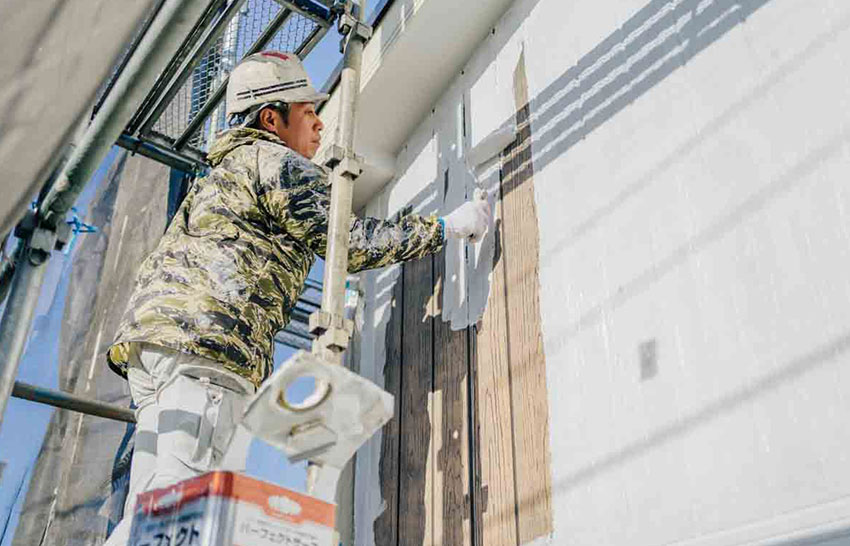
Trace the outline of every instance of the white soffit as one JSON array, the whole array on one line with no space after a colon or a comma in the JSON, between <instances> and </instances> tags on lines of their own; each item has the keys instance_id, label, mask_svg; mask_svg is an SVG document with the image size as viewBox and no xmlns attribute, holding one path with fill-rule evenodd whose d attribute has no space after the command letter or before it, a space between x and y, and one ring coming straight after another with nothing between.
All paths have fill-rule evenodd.
<instances>
[{"instance_id":1,"label":"white soffit","mask_svg":"<svg viewBox=\"0 0 850 546\"><path fill-rule=\"evenodd\" d=\"M357 153L363 156L366 162L364 173L357 181L354 198L354 209L359 210L390 180L394 173L396 155L409 136L422 121L511 3L511 0L396 0L376 28L364 51L356 142ZM328 127L326 143L331 141L338 113L339 88L321 113Z\"/></svg>"}]
</instances>

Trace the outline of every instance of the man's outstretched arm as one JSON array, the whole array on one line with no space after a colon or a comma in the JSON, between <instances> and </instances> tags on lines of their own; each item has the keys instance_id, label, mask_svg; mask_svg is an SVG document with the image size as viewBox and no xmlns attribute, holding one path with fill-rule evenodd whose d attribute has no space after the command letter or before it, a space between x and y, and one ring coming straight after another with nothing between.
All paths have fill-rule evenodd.
<instances>
[{"instance_id":1,"label":"man's outstretched arm","mask_svg":"<svg viewBox=\"0 0 850 546\"><path fill-rule=\"evenodd\" d=\"M351 217L349 257L349 272L371 269L422 257L440 251L446 237L457 233L458 237L484 233L490 213L486 203L477 205L468 203L444 219L432 216L407 215L396 221ZM261 196L266 207L288 233L304 242L318 255L325 257L330 206L330 188L326 183L324 174L315 165L303 158L290 156L283 161L279 183ZM458 225L467 229L454 229Z\"/></svg>"}]
</instances>

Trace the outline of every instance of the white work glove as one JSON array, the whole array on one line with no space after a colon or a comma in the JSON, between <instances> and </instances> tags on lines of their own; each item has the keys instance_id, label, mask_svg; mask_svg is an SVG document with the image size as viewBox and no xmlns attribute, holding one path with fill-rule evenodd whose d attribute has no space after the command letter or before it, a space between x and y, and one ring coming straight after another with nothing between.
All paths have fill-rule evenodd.
<instances>
[{"instance_id":1,"label":"white work glove","mask_svg":"<svg viewBox=\"0 0 850 546\"><path fill-rule=\"evenodd\" d=\"M491 209L488 201L483 193L476 192L476 196L473 200L466 202L449 214L442 218L444 226L444 235L446 239L453 238L464 239L469 238L474 244L482 239L486 232L491 218Z\"/></svg>"}]
</instances>

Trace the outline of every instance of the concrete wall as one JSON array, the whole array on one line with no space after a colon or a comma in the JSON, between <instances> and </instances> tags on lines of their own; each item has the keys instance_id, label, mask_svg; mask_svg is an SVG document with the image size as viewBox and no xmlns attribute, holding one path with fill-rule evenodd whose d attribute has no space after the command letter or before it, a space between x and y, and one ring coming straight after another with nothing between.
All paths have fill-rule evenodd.
<instances>
[{"instance_id":1,"label":"concrete wall","mask_svg":"<svg viewBox=\"0 0 850 546\"><path fill-rule=\"evenodd\" d=\"M847 462L850 369L845 365L850 341L850 283L845 271L850 264L849 193L845 186L850 165L850 73L846 53L850 48L850 3L838 0L615 0L518 0L472 55L465 68L399 153L397 177L365 209L374 214L392 214L408 201L428 212L445 209L441 172L457 128L453 112L463 100L472 146L513 117L512 72L524 51L529 82L536 203L540 234L539 279L549 404L554 530L541 544L837 544L850 526L850 478ZM382 324L394 275L370 273L364 325L364 372L380 380ZM376 462L359 457L357 488L365 498L375 497ZM360 510L357 544L369 544L369 524L381 502L374 498ZM466 271L469 284L488 272Z\"/></svg>"}]
</instances>

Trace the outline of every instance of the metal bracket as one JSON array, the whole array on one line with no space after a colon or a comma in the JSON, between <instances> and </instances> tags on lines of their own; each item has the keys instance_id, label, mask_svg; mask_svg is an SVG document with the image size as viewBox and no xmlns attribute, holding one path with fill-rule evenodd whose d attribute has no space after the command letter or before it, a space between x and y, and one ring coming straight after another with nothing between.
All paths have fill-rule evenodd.
<instances>
[{"instance_id":1,"label":"metal bracket","mask_svg":"<svg viewBox=\"0 0 850 546\"><path fill-rule=\"evenodd\" d=\"M338 26L339 33L345 36L352 35L364 41L368 41L374 32L371 26L360 21L348 11L347 11L339 15Z\"/></svg>"},{"instance_id":2,"label":"metal bracket","mask_svg":"<svg viewBox=\"0 0 850 546\"><path fill-rule=\"evenodd\" d=\"M363 158L353 153L347 154L344 148L336 144L329 146L325 162L325 166L335 171L338 175L347 177L355 181L363 171Z\"/></svg>"},{"instance_id":3,"label":"metal bracket","mask_svg":"<svg viewBox=\"0 0 850 546\"><path fill-rule=\"evenodd\" d=\"M335 317L329 313L321 310L318 310L311 314L309 320L309 329L311 333L317 336L320 345L329 348L342 351L346 349L349 341L353 334L354 329L354 325L353 321L342 317Z\"/></svg>"},{"instance_id":4,"label":"metal bracket","mask_svg":"<svg viewBox=\"0 0 850 546\"><path fill-rule=\"evenodd\" d=\"M318 310L310 315L309 320L309 331L315 335L320 335L330 330L335 329L341 330L349 336L353 334L354 329L354 325L353 321L342 317L335 317L326 311Z\"/></svg>"},{"instance_id":5,"label":"metal bracket","mask_svg":"<svg viewBox=\"0 0 850 546\"><path fill-rule=\"evenodd\" d=\"M363 169L362 167L363 163L362 158L352 154L352 156L345 157L337 167L337 173L341 176L345 176L355 181L362 173Z\"/></svg>"},{"instance_id":6,"label":"metal bracket","mask_svg":"<svg viewBox=\"0 0 850 546\"><path fill-rule=\"evenodd\" d=\"M369 25L360 21L358 17L354 15L354 10L355 4L350 0L342 2L338 2L333 11L338 14L337 24L339 33L342 37L340 43L340 52L344 53L345 47L348 41L353 38L360 40L364 43L370 39L373 33L373 28Z\"/></svg>"},{"instance_id":7,"label":"metal bracket","mask_svg":"<svg viewBox=\"0 0 850 546\"><path fill-rule=\"evenodd\" d=\"M25 239L36 229L38 221L36 211L31 209L30 208L19 222L14 229L13 235L20 239Z\"/></svg>"},{"instance_id":8,"label":"metal bracket","mask_svg":"<svg viewBox=\"0 0 850 546\"><path fill-rule=\"evenodd\" d=\"M314 312L310 316L310 334L320 335L334 328L342 331L349 335L354 334L354 321L343 317L334 317L330 313L320 310Z\"/></svg>"},{"instance_id":9,"label":"metal bracket","mask_svg":"<svg viewBox=\"0 0 850 546\"><path fill-rule=\"evenodd\" d=\"M345 149L337 144L331 144L327 149L324 165L330 169L335 168L342 160L345 156Z\"/></svg>"},{"instance_id":10,"label":"metal bracket","mask_svg":"<svg viewBox=\"0 0 850 546\"><path fill-rule=\"evenodd\" d=\"M311 333L317 336L322 334L326 331L331 328L332 317L330 313L321 310L317 310L309 316L309 322L308 326Z\"/></svg>"},{"instance_id":11,"label":"metal bracket","mask_svg":"<svg viewBox=\"0 0 850 546\"><path fill-rule=\"evenodd\" d=\"M332 328L322 334L316 339L319 346L330 350L334 353L338 353L347 350L351 335L343 329L336 328Z\"/></svg>"},{"instance_id":12,"label":"metal bracket","mask_svg":"<svg viewBox=\"0 0 850 546\"><path fill-rule=\"evenodd\" d=\"M24 217L15 228L14 235L20 239L28 240L29 258L33 265L38 265L45 262L53 250L62 250L72 237L73 226L64 222L58 224L55 229L47 227L44 223L40 222L36 210L28 210Z\"/></svg>"}]
</instances>

